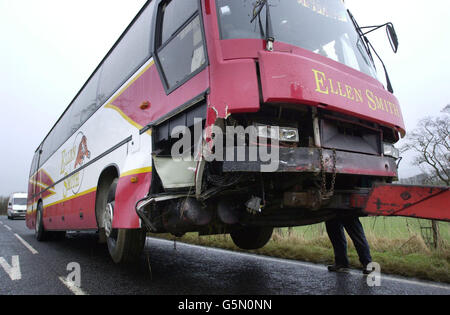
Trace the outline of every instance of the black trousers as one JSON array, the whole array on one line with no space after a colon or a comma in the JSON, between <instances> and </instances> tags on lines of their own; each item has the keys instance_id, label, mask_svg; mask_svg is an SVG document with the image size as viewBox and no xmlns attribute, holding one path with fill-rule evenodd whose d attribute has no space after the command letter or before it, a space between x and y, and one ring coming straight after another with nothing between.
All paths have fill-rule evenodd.
<instances>
[{"instance_id":1,"label":"black trousers","mask_svg":"<svg viewBox=\"0 0 450 315\"><path fill-rule=\"evenodd\" d=\"M338 265L349 266L349 262L347 254L347 240L344 231L344 227L352 240L359 256L360 263L364 266L373 261L370 252L370 248L365 235L363 227L358 217L350 216L348 217L340 217L326 222L326 229L334 249L335 259L335 263Z\"/></svg>"}]
</instances>

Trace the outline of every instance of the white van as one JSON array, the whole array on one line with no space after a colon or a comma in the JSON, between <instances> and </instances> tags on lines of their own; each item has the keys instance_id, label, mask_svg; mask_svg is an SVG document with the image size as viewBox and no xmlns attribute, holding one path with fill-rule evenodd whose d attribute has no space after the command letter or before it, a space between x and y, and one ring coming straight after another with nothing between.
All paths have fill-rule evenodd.
<instances>
[{"instance_id":1,"label":"white van","mask_svg":"<svg viewBox=\"0 0 450 315\"><path fill-rule=\"evenodd\" d=\"M27 193L15 193L10 196L8 203L7 215L9 220L11 220L17 217L24 218L25 218L26 214L27 206Z\"/></svg>"}]
</instances>

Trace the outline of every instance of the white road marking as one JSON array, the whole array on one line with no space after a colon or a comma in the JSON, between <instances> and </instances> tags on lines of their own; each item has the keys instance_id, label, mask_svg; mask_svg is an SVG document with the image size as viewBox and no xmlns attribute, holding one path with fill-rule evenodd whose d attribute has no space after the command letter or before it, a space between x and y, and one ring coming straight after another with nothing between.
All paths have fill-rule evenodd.
<instances>
[{"instance_id":1,"label":"white road marking","mask_svg":"<svg viewBox=\"0 0 450 315\"><path fill-rule=\"evenodd\" d=\"M72 282L68 281L63 277L59 277L60 281L75 295L80 295L80 296L84 295L88 295L80 288L74 285Z\"/></svg>"},{"instance_id":2,"label":"white road marking","mask_svg":"<svg viewBox=\"0 0 450 315\"><path fill-rule=\"evenodd\" d=\"M176 243L180 244L185 247L199 249L227 254L260 260L271 261L271 262L287 264L301 266L306 268L327 271L327 267L325 266L318 265L296 261L293 261L279 258L275 258L246 253L237 252L214 248L206 247L178 242ZM412 285L416 285L424 287L434 288L448 290L450 291L450 286L437 284L399 278L382 274L382 281L386 281L397 282ZM168 244L172 244L174 242L168 240L152 238L149 238L150 240L157 241ZM353 271L348 272L355 276L363 276L361 272Z\"/></svg>"},{"instance_id":3,"label":"white road marking","mask_svg":"<svg viewBox=\"0 0 450 315\"><path fill-rule=\"evenodd\" d=\"M5 224L4 223L4 227L10 231L12 231L12 228Z\"/></svg>"},{"instance_id":4,"label":"white road marking","mask_svg":"<svg viewBox=\"0 0 450 315\"><path fill-rule=\"evenodd\" d=\"M36 250L28 243L17 234L14 234L17 239L34 255L38 254L38 251Z\"/></svg>"},{"instance_id":5,"label":"white road marking","mask_svg":"<svg viewBox=\"0 0 450 315\"><path fill-rule=\"evenodd\" d=\"M2 257L0 257L0 264L6 273L8 274L12 281L14 281L21 280L22 276L21 274L19 256L12 256L12 265L8 265L10 264Z\"/></svg>"}]
</instances>

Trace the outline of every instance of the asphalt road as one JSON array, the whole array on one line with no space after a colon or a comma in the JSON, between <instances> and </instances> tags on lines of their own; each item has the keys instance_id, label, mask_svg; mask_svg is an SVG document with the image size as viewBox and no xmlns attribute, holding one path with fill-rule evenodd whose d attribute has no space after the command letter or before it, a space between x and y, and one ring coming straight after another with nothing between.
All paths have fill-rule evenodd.
<instances>
[{"instance_id":1,"label":"asphalt road","mask_svg":"<svg viewBox=\"0 0 450 315\"><path fill-rule=\"evenodd\" d=\"M121 267L114 264L109 257L106 246L97 243L96 235L92 233L70 233L64 241L39 243L35 240L34 231L29 231L22 220L9 221L6 217L0 217L0 295L71 295L75 294L98 295L267 295L317 295L350 294L367 295L390 294L429 294L450 295L450 285L426 282L410 279L381 275L380 286L370 287L360 271L354 270L347 274L328 273L326 266L250 255L177 243L175 250L173 242L148 238L141 262L129 267ZM80 287L74 286L67 282L69 274L76 276L69 279L81 281Z\"/></svg>"}]
</instances>

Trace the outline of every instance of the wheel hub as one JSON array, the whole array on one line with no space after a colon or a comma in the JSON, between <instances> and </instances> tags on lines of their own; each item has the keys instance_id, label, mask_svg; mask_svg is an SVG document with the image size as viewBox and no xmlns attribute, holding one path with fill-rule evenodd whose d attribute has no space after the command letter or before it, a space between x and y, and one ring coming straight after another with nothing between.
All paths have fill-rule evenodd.
<instances>
[{"instance_id":1,"label":"wheel hub","mask_svg":"<svg viewBox=\"0 0 450 315\"><path fill-rule=\"evenodd\" d=\"M113 212L113 205L110 203L108 203L105 210L104 215L104 223L105 233L107 237L110 237L113 229L112 230Z\"/></svg>"},{"instance_id":2,"label":"wheel hub","mask_svg":"<svg viewBox=\"0 0 450 315\"><path fill-rule=\"evenodd\" d=\"M37 214L35 226L35 230L38 231L39 231L40 227L41 215L40 211L38 211Z\"/></svg>"}]
</instances>

